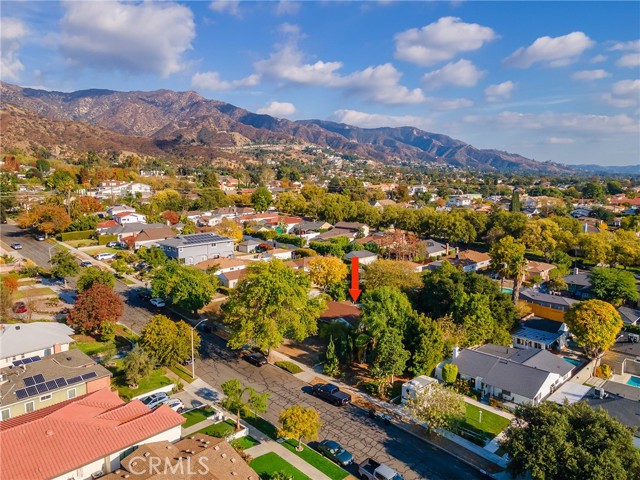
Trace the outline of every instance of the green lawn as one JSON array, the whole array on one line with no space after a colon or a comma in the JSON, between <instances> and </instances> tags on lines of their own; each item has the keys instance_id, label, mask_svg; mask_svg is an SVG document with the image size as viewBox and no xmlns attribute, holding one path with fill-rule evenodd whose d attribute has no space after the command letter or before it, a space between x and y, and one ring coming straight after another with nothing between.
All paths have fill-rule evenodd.
<instances>
[{"instance_id":1,"label":"green lawn","mask_svg":"<svg viewBox=\"0 0 640 480\"><path fill-rule=\"evenodd\" d=\"M488 439L492 439L510 424L510 420L485 409L482 409L474 405L466 403L466 416L464 428L471 427L472 430L478 430L483 432ZM482 410L482 416L480 422L480 411Z\"/></svg>"},{"instance_id":2,"label":"green lawn","mask_svg":"<svg viewBox=\"0 0 640 480\"><path fill-rule=\"evenodd\" d=\"M183 428L187 428L200 422L204 420L214 414L215 410L208 406L207 407L191 410L182 414L186 421L182 426Z\"/></svg>"},{"instance_id":3,"label":"green lawn","mask_svg":"<svg viewBox=\"0 0 640 480\"><path fill-rule=\"evenodd\" d=\"M165 386L175 383L165 375L166 371L163 367L152 371L151 374L140 381L137 389L131 389L126 383L124 372L122 369L122 360L117 360L114 367L106 367L113 373L112 385L117 388L119 395L123 400L128 401L136 397Z\"/></svg>"},{"instance_id":4,"label":"green lawn","mask_svg":"<svg viewBox=\"0 0 640 480\"><path fill-rule=\"evenodd\" d=\"M278 438L277 433L277 428L272 424L266 420L260 417L256 416L249 416L241 419L253 426L259 430L263 433L275 440L279 439Z\"/></svg>"},{"instance_id":5,"label":"green lawn","mask_svg":"<svg viewBox=\"0 0 640 480\"><path fill-rule=\"evenodd\" d=\"M168 368L184 381L190 384L195 380L191 376L191 371L186 369L184 366L175 364L177 365Z\"/></svg>"},{"instance_id":6,"label":"green lawn","mask_svg":"<svg viewBox=\"0 0 640 480\"><path fill-rule=\"evenodd\" d=\"M232 446L237 449L246 450L261 443L249 435L245 435L247 436L241 437L231 442Z\"/></svg>"},{"instance_id":7,"label":"green lawn","mask_svg":"<svg viewBox=\"0 0 640 480\"><path fill-rule=\"evenodd\" d=\"M273 474L282 471L286 473L295 480L311 480L311 478L301 472L275 453L270 452L255 459L249 464L263 480L269 480Z\"/></svg>"},{"instance_id":8,"label":"green lawn","mask_svg":"<svg viewBox=\"0 0 640 480\"><path fill-rule=\"evenodd\" d=\"M296 448L298 441L291 439L286 440L282 445L308 463L328 476L333 480L341 480L347 477L349 473L330 460L314 450L303 444L303 451L299 452Z\"/></svg>"},{"instance_id":9,"label":"green lawn","mask_svg":"<svg viewBox=\"0 0 640 480\"><path fill-rule=\"evenodd\" d=\"M205 434L211 436L220 438L225 437L233 433L236 429L236 425L234 421L230 419L225 420L225 421L213 424L198 431L197 433Z\"/></svg>"},{"instance_id":10,"label":"green lawn","mask_svg":"<svg viewBox=\"0 0 640 480\"><path fill-rule=\"evenodd\" d=\"M110 349L116 348L115 342L108 342L95 341L91 342L76 342L76 347L84 353L91 356L101 353Z\"/></svg>"}]
</instances>

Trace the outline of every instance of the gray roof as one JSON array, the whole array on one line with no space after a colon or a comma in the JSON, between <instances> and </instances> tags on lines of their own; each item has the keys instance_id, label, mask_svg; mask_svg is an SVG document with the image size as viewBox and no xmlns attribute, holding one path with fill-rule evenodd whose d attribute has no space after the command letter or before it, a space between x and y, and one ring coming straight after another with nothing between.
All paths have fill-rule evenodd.
<instances>
[{"instance_id":1,"label":"gray roof","mask_svg":"<svg viewBox=\"0 0 640 480\"><path fill-rule=\"evenodd\" d=\"M55 322L32 322L34 323L16 324L5 324L1 325L0 336L0 358L7 358L52 347L56 344L66 344L74 342L73 338L69 337L75 332L69 326Z\"/></svg>"},{"instance_id":2,"label":"gray roof","mask_svg":"<svg viewBox=\"0 0 640 480\"><path fill-rule=\"evenodd\" d=\"M247 246L255 245L259 245L261 242L261 241L250 239L251 240L246 240L239 243L238 245Z\"/></svg>"},{"instance_id":3,"label":"gray roof","mask_svg":"<svg viewBox=\"0 0 640 480\"><path fill-rule=\"evenodd\" d=\"M363 223L353 222L346 222L342 221L344 222L339 222L335 224L335 228L340 228L345 229L356 230L356 231L362 228L368 227L367 225Z\"/></svg>"},{"instance_id":4,"label":"gray roof","mask_svg":"<svg viewBox=\"0 0 640 480\"><path fill-rule=\"evenodd\" d=\"M323 240L331 238L341 237L342 236L352 238L356 235L356 231L352 229L338 228L334 228L325 232L324 232L317 236L314 240Z\"/></svg>"},{"instance_id":5,"label":"gray roof","mask_svg":"<svg viewBox=\"0 0 640 480\"><path fill-rule=\"evenodd\" d=\"M198 234L179 235L173 238L167 239L158 244L162 246L180 247L201 245L218 242L233 242L233 239L226 237L210 233L196 233Z\"/></svg>"},{"instance_id":6,"label":"gray roof","mask_svg":"<svg viewBox=\"0 0 640 480\"><path fill-rule=\"evenodd\" d=\"M574 369L575 365L565 360L561 357L553 354L546 350L539 350L537 354L533 356L529 359L523 362L524 365L548 372L556 373L563 377Z\"/></svg>"},{"instance_id":7,"label":"gray roof","mask_svg":"<svg viewBox=\"0 0 640 480\"><path fill-rule=\"evenodd\" d=\"M584 401L592 407L595 408L601 407L609 413L612 417L616 418L622 423L628 426L640 428L640 402L627 399L612 392L607 388L612 382L605 383L605 390L609 393L608 397L604 399L594 398L594 394L593 389L584 397ZM640 436L640 430L635 430L635 437ZM639 390L637 387L629 387Z\"/></svg>"},{"instance_id":8,"label":"gray roof","mask_svg":"<svg viewBox=\"0 0 640 480\"><path fill-rule=\"evenodd\" d=\"M534 342L538 342L544 345L550 345L554 343L557 339L563 335L563 332L557 333L552 333L545 331L527 327L523 326L514 332L511 336L525 339L530 340Z\"/></svg>"},{"instance_id":9,"label":"gray roof","mask_svg":"<svg viewBox=\"0 0 640 480\"><path fill-rule=\"evenodd\" d=\"M443 244L430 239L426 241L427 245L427 252L430 254L435 254L444 251L446 252L446 244Z\"/></svg>"},{"instance_id":10,"label":"gray roof","mask_svg":"<svg viewBox=\"0 0 640 480\"><path fill-rule=\"evenodd\" d=\"M38 361L27 364L23 367L5 367L0 372L5 376L6 380L0 387L0 405L4 406L11 405L19 401L45 393L67 388L72 385L83 384L87 381L111 376L110 372L105 368L99 365L88 356L78 349L74 349L45 357ZM45 382L49 384L46 389L29 390L35 385L39 385ZM26 396L19 395L15 392L25 391ZM40 375L44 378L30 378ZM87 375L86 379L81 377ZM54 384L49 383L55 380Z\"/></svg>"},{"instance_id":11,"label":"gray roof","mask_svg":"<svg viewBox=\"0 0 640 480\"><path fill-rule=\"evenodd\" d=\"M532 288L528 288L521 291L520 298L530 301L533 303L544 305L545 304L561 306L567 309L577 302L578 304L578 300L566 297L556 295L546 294Z\"/></svg>"},{"instance_id":12,"label":"gray roof","mask_svg":"<svg viewBox=\"0 0 640 480\"><path fill-rule=\"evenodd\" d=\"M627 307L620 307L617 309L620 314L622 319L625 324L633 324L637 323L640 318L640 310Z\"/></svg>"},{"instance_id":13,"label":"gray roof","mask_svg":"<svg viewBox=\"0 0 640 480\"><path fill-rule=\"evenodd\" d=\"M377 259L377 254L374 253L366 250L362 250L358 251L353 251L349 253L344 256L345 259L350 259L355 257L360 258L367 258L376 257Z\"/></svg>"},{"instance_id":14,"label":"gray roof","mask_svg":"<svg viewBox=\"0 0 640 480\"><path fill-rule=\"evenodd\" d=\"M534 399L538 394L542 386L548 378L550 373L542 370L505 360L497 360L482 381L487 384L516 394L529 399Z\"/></svg>"},{"instance_id":15,"label":"gray roof","mask_svg":"<svg viewBox=\"0 0 640 480\"><path fill-rule=\"evenodd\" d=\"M592 285L589 277L589 273L585 272L580 273L576 273L567 275L563 277L564 281L569 285L575 285L583 287L589 287Z\"/></svg>"}]
</instances>

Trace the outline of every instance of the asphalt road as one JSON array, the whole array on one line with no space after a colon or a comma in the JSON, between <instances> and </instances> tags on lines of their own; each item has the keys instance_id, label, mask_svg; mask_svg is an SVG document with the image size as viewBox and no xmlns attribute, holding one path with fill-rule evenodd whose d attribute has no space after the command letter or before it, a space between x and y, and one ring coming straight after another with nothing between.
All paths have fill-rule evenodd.
<instances>
[{"instance_id":1,"label":"asphalt road","mask_svg":"<svg viewBox=\"0 0 640 480\"><path fill-rule=\"evenodd\" d=\"M276 425L281 409L297 404L315 407L320 413L323 424L319 439L332 439L339 442L352 453L358 462L370 457L387 464L402 474L406 480L423 479L435 480L478 479L489 478L448 454L436 449L429 444L393 426L383 426L373 421L360 409L354 406L336 407L308 394L310 387L299 379L272 365L256 367L240 359L225 346L225 341L214 335L203 335L200 358L196 363L197 374L204 380L218 389L226 380L237 378L246 385L252 385L257 391L270 391L269 409L263 416ZM1 239L6 247L16 241L24 245L20 253L41 266L48 267L50 243L37 241L13 225L1 225ZM123 296L125 307L121 322L137 332L158 311L136 296L134 290L118 281L115 289ZM173 315L163 309L162 314ZM69 283L72 287L75 282L72 278ZM356 473L355 466L350 469Z\"/></svg>"}]
</instances>

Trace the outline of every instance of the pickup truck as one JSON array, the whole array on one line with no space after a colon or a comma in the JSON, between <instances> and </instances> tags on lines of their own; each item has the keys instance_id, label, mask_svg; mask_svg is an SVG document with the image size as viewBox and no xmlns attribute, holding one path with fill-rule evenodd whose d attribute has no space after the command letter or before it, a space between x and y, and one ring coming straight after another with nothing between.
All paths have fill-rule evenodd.
<instances>
[{"instance_id":1,"label":"pickup truck","mask_svg":"<svg viewBox=\"0 0 640 480\"><path fill-rule=\"evenodd\" d=\"M403 477L397 472L391 468L372 459L370 457L358 465L358 472L361 478L372 480L403 480Z\"/></svg>"},{"instance_id":2,"label":"pickup truck","mask_svg":"<svg viewBox=\"0 0 640 480\"><path fill-rule=\"evenodd\" d=\"M351 402L351 396L348 394L341 391L336 385L330 384L317 384L313 386L313 394L319 397L332 403L337 406L345 405Z\"/></svg>"}]
</instances>

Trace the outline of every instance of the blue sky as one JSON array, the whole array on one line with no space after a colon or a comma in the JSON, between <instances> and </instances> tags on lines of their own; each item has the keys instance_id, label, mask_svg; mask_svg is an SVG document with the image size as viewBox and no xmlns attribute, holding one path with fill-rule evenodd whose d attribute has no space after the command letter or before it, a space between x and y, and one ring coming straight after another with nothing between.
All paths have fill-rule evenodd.
<instances>
[{"instance_id":1,"label":"blue sky","mask_svg":"<svg viewBox=\"0 0 640 480\"><path fill-rule=\"evenodd\" d=\"M542 161L619 165L640 163L640 2L414 2L374 1L262 2L226 1L188 2L2 1L2 80L24 86L65 91L93 88L120 90L195 90L207 98L221 100L249 110L294 120L313 118L337 121L365 127L410 125L432 132L445 134L483 148L498 148Z\"/></svg>"}]
</instances>

